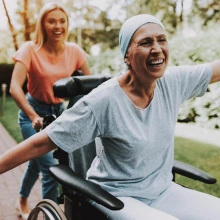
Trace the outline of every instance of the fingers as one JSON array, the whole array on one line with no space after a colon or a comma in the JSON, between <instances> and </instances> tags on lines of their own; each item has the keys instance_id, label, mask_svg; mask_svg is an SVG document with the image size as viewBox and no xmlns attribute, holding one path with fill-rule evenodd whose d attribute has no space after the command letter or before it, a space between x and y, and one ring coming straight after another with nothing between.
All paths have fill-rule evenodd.
<instances>
[{"instance_id":1,"label":"fingers","mask_svg":"<svg viewBox=\"0 0 220 220\"><path fill-rule=\"evenodd\" d=\"M32 123L32 126L37 132L40 131L40 130L43 126L43 118L39 117L36 117Z\"/></svg>"}]
</instances>

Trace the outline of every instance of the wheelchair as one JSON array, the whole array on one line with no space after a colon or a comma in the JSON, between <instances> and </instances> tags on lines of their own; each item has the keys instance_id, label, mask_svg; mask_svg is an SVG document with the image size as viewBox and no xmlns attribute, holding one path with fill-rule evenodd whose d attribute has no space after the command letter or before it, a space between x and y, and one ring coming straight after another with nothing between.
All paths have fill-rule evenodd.
<instances>
[{"instance_id":1,"label":"wheelchair","mask_svg":"<svg viewBox=\"0 0 220 220\"><path fill-rule=\"evenodd\" d=\"M111 210L118 210L122 209L124 205L123 202L118 199L95 184L85 179L86 173L98 151L100 145L100 141L97 137L93 142L69 154L58 148L54 153L54 157L58 159L59 164L50 167L50 173L61 185L62 189L62 193L59 197L58 203L63 204L64 210L61 210L60 206L52 201L45 199L39 202L30 214L28 220L40 219L57 220L103 220L108 218L93 206L91 205L91 201L94 201ZM78 76L73 76L59 80L53 86L55 97L65 98L69 100L67 108L72 107L79 99L110 78L105 76L97 75L83 76L80 72ZM204 172L188 164L175 160L172 171L173 175L173 181L175 181L175 175L179 174L192 179L208 184L216 184L216 179ZM56 118L48 119L48 124Z\"/></svg>"}]
</instances>

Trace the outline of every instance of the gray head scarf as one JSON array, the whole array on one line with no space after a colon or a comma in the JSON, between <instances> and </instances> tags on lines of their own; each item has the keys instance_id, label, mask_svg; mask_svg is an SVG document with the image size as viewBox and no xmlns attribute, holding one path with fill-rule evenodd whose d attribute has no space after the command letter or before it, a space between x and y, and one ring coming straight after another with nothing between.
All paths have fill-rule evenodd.
<instances>
[{"instance_id":1,"label":"gray head scarf","mask_svg":"<svg viewBox=\"0 0 220 220\"><path fill-rule=\"evenodd\" d=\"M125 21L120 30L119 37L119 44L123 58L125 57L130 41L132 37L137 30L138 28L147 23L154 23L159 25L165 32L165 29L163 25L159 19L154 16L147 14L139 14L141 15L137 15L130 18Z\"/></svg>"}]
</instances>

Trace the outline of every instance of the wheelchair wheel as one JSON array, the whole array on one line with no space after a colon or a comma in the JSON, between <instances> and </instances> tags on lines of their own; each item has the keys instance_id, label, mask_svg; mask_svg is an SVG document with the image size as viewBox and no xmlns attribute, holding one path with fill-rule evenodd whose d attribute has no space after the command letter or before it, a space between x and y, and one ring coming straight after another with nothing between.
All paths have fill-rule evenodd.
<instances>
[{"instance_id":1,"label":"wheelchair wheel","mask_svg":"<svg viewBox=\"0 0 220 220\"><path fill-rule=\"evenodd\" d=\"M61 209L56 203L52 201L47 199L43 199L43 200L39 202L36 206L31 212L29 215L28 220L67 220L67 219Z\"/></svg>"}]
</instances>

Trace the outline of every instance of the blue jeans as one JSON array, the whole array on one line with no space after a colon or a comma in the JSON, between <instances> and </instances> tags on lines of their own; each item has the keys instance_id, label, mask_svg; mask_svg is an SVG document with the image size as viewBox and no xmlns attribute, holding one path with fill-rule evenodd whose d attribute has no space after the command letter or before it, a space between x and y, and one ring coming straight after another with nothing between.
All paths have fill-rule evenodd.
<instances>
[{"instance_id":1,"label":"blue jeans","mask_svg":"<svg viewBox=\"0 0 220 220\"><path fill-rule=\"evenodd\" d=\"M42 174L42 199L50 199L57 202L58 190L58 184L56 180L49 174L49 167L57 164L57 160L53 158L53 152L50 152L38 158L28 161L28 165L22 180L19 193L22 198L27 198L29 195L35 183L39 177L40 171ZM29 92L26 96L29 103L38 115L42 117L49 114L53 114L57 116L57 117L63 112L65 108L63 103L57 104L46 104L30 96ZM18 121L23 138L26 139L35 134L37 132L32 128L32 123L26 114L21 110L19 110Z\"/></svg>"}]
</instances>

